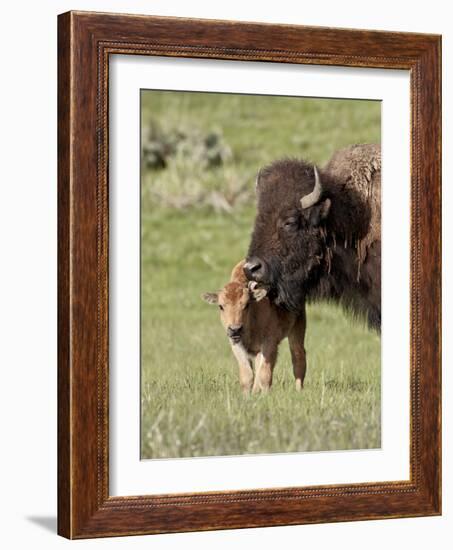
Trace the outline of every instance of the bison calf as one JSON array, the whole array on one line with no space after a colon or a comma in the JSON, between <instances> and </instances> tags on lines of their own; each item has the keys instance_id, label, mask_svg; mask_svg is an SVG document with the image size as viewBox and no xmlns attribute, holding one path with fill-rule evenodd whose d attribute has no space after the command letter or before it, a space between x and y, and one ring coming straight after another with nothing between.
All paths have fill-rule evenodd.
<instances>
[{"instance_id":1,"label":"bison calf","mask_svg":"<svg viewBox=\"0 0 453 550\"><path fill-rule=\"evenodd\" d=\"M222 323L226 330L233 353L239 365L239 380L244 393L266 391L271 387L273 372L276 363L279 343L288 336L291 351L294 374L298 391L302 388L306 369L306 359L304 346L305 326L305 316L298 316L275 305L268 299L266 289L258 288L256 283L248 283L243 271L244 260L233 269L230 281L219 292L203 294L202 298L208 303L218 305Z\"/></svg>"}]
</instances>

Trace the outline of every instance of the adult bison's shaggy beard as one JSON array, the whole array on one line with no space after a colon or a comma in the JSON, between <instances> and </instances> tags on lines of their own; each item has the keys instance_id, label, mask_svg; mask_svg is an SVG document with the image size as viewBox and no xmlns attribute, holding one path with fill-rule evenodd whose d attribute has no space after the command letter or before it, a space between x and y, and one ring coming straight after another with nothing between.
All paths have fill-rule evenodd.
<instances>
[{"instance_id":1,"label":"adult bison's shaggy beard","mask_svg":"<svg viewBox=\"0 0 453 550\"><path fill-rule=\"evenodd\" d=\"M269 295L276 303L291 311L303 313L306 300L321 299L335 300L356 314L365 316L370 326L379 330L381 314L381 248L380 225L380 148L375 145L361 145L337 152L323 171L303 161L286 159L278 161L260 171L257 180L257 215L244 271L247 277L269 288Z\"/></svg>"}]
</instances>

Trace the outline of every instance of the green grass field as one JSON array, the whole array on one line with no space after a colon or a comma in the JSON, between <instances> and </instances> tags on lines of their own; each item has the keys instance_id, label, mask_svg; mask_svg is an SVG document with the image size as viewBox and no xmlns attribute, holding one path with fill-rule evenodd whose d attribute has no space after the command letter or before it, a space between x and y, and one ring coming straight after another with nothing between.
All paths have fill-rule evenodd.
<instances>
[{"instance_id":1,"label":"green grass field","mask_svg":"<svg viewBox=\"0 0 453 550\"><path fill-rule=\"evenodd\" d=\"M197 132L220 131L232 154L219 168L201 170L189 156L173 159L165 169L158 171L143 169L142 179L142 458L165 458L236 454L371 448L380 447L380 337L368 330L361 321L351 321L337 307L326 304L309 305L306 344L308 365L304 391L299 394L295 392L287 341L282 343L272 390L269 394L244 398L239 387L237 368L216 309L201 301L201 293L219 289L227 280L232 267L246 253L254 216L253 183L259 167L281 156L300 156L324 164L335 149L357 142L376 142L380 140L380 104L376 102L277 98L158 92L145 92L142 97L142 129L157 121L164 129L195 128ZM227 194L246 185L244 199L227 211L219 211L203 199L203 189ZM197 200L182 202L186 207L169 207L165 196L193 197L197 193Z\"/></svg>"}]
</instances>

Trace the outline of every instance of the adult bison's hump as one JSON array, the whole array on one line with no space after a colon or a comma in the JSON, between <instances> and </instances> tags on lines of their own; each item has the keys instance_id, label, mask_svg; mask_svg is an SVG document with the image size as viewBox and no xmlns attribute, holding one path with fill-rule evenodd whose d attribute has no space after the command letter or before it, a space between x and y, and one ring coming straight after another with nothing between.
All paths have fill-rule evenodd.
<instances>
[{"instance_id":1,"label":"adult bison's hump","mask_svg":"<svg viewBox=\"0 0 453 550\"><path fill-rule=\"evenodd\" d=\"M381 150L380 144L358 144L335 152L326 166L325 171L329 173L334 181L339 182L347 188L358 192L364 198L364 203L368 204L371 212L369 229L363 245L366 249L373 242L380 241L381 237Z\"/></svg>"},{"instance_id":2,"label":"adult bison's hump","mask_svg":"<svg viewBox=\"0 0 453 550\"><path fill-rule=\"evenodd\" d=\"M339 179L350 182L353 186L360 185L366 190L375 185L380 186L381 154L381 148L379 144L358 144L336 151L332 156L325 169L335 176Z\"/></svg>"}]
</instances>

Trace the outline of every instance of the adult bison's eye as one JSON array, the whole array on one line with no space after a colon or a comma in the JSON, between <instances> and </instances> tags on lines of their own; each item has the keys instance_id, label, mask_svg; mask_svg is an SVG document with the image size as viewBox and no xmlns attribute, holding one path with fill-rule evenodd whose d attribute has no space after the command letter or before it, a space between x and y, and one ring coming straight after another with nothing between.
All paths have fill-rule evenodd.
<instances>
[{"instance_id":1,"label":"adult bison's eye","mask_svg":"<svg viewBox=\"0 0 453 550\"><path fill-rule=\"evenodd\" d=\"M283 228L288 231L290 231L296 229L298 226L298 220L296 217L293 217L286 219L283 224Z\"/></svg>"}]
</instances>

